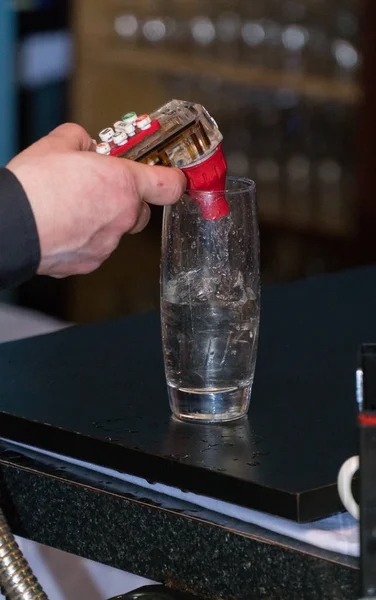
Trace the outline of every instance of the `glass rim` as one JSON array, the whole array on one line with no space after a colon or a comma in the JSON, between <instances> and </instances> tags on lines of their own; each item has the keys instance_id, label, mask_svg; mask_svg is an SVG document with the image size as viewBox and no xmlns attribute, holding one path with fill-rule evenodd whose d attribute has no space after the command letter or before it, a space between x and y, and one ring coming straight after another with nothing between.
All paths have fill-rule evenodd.
<instances>
[{"instance_id":1,"label":"glass rim","mask_svg":"<svg viewBox=\"0 0 376 600\"><path fill-rule=\"evenodd\" d=\"M230 195L234 195L243 194L246 192L251 193L255 192L256 186L255 181L245 177L240 177L228 176L226 178L226 182L235 182L242 185L237 189L228 189L226 184L225 189L221 190L192 190L188 189L182 194L194 195L198 194L204 196L223 195L223 194Z\"/></svg>"}]
</instances>

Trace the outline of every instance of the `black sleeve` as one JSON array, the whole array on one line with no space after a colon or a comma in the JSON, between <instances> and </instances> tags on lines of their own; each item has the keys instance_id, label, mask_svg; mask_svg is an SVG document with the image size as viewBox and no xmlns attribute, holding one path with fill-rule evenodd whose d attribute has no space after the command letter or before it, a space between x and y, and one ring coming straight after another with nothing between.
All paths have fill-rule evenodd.
<instances>
[{"instance_id":1,"label":"black sleeve","mask_svg":"<svg viewBox=\"0 0 376 600\"><path fill-rule=\"evenodd\" d=\"M14 174L6 168L0 168L0 290L18 285L34 275L40 262L40 244L34 216L28 199L20 183Z\"/></svg>"}]
</instances>

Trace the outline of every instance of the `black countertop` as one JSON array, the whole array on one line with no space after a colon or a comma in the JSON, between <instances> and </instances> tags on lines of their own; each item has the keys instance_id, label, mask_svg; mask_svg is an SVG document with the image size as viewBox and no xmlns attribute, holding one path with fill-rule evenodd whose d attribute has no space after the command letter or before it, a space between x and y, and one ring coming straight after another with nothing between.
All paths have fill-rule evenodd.
<instances>
[{"instance_id":1,"label":"black countertop","mask_svg":"<svg viewBox=\"0 0 376 600\"><path fill-rule=\"evenodd\" d=\"M376 292L376 268L370 267L267 289L263 292L260 343L254 387L248 420L226 425L181 424L170 417L162 360L159 315L154 313L72 328L48 335L0 345L0 436L181 488L302 522L330 515L341 509L336 487L336 476L343 461L357 452L355 381L358 347L363 342L376 340L376 312L373 305Z\"/></svg>"},{"instance_id":2,"label":"black countertop","mask_svg":"<svg viewBox=\"0 0 376 600\"><path fill-rule=\"evenodd\" d=\"M159 320L157 313L73 328L52 335L0 345L0 436L139 476L304 522L340 510L335 484L336 474L343 460L357 452L355 373L359 344L376 340L376 268L371 267L267 289L263 295L260 348L249 418L230 425L208 426L177 423L169 414L161 354ZM20 451L4 446L0 456L1 490L3 507L15 533L200 595L205 598L292 600L357 599L358 560L326 552L229 518L50 459L20 456Z\"/></svg>"}]
</instances>

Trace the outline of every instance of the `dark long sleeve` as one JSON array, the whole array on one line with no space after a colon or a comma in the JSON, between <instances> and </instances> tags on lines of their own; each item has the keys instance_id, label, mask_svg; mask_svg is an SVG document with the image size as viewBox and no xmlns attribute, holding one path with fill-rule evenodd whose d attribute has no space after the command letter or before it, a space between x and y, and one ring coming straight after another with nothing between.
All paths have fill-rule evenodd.
<instances>
[{"instance_id":1,"label":"dark long sleeve","mask_svg":"<svg viewBox=\"0 0 376 600\"><path fill-rule=\"evenodd\" d=\"M5 168L0 168L0 290L16 286L30 278L36 273L40 260L40 245L34 216L30 204L21 184L13 173Z\"/></svg>"}]
</instances>

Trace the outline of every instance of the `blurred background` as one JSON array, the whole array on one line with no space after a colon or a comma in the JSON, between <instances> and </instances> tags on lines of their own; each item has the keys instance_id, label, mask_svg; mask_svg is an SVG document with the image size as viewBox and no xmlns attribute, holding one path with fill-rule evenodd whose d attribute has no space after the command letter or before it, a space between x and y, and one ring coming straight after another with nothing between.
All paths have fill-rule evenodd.
<instances>
[{"instance_id":1,"label":"blurred background","mask_svg":"<svg viewBox=\"0 0 376 600\"><path fill-rule=\"evenodd\" d=\"M376 214L372 201L374 93L372 66L376 63L375 49L371 40L376 22L374 0L324 0L3 0L0 4L0 112L3 132L0 138L0 164L62 122L72 120L84 125L93 136L129 111L150 112L173 97L203 103L217 121L223 133L230 174L253 178L257 184L261 235L262 283L282 282L369 262L376 259ZM60 281L38 277L1 297L6 301L70 321L84 322L148 310L159 306L159 270L162 209L154 208L150 227L140 235L124 237L117 251L96 273Z\"/></svg>"}]
</instances>

